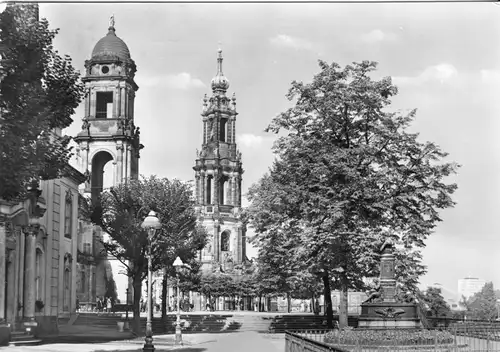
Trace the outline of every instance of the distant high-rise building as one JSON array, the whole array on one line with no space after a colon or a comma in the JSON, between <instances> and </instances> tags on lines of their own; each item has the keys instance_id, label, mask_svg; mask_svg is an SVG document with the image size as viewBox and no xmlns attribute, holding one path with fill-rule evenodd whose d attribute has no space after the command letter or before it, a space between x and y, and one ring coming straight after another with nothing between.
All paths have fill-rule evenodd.
<instances>
[{"instance_id":1,"label":"distant high-rise building","mask_svg":"<svg viewBox=\"0 0 500 352\"><path fill-rule=\"evenodd\" d=\"M465 278L461 279L458 280L458 299L461 300L463 296L464 297L468 298L472 297L475 293L480 292L484 285L485 285L486 281L478 278L468 277Z\"/></svg>"}]
</instances>

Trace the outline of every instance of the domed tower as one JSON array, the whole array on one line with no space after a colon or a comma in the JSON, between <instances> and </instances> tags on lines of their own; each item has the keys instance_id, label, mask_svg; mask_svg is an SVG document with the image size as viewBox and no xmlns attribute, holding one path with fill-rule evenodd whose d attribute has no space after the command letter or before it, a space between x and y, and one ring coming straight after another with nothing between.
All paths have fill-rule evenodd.
<instances>
[{"instance_id":1,"label":"domed tower","mask_svg":"<svg viewBox=\"0 0 500 352\"><path fill-rule=\"evenodd\" d=\"M222 50L218 49L217 72L211 83L212 95L209 99L206 94L203 100L202 120L203 126L203 138L201 150L197 155L195 166L197 208L200 220L210 233L209 242L200 254L203 270L220 269L229 272L245 261L246 256L245 237L245 227L239 219L241 208L241 177L243 173L241 154L237 149L236 140L236 98L234 94L231 99L225 95L230 85L222 70Z\"/></svg>"},{"instance_id":2,"label":"domed tower","mask_svg":"<svg viewBox=\"0 0 500 352\"><path fill-rule=\"evenodd\" d=\"M134 125L134 106L135 92L139 89L134 80L136 65L125 42L116 35L114 19L112 15L110 22L107 35L98 41L93 50L90 60L85 61L86 75L81 79L85 83L86 95L84 102L85 106L82 129L74 140L78 143L77 156L82 172L88 176L88 181L85 188L85 193L91 192L93 202L103 189L104 168L108 162L112 161L112 167L106 166L106 181L109 186L125 182L129 179L137 179L139 170L139 152L144 147L140 144L139 135L139 128Z\"/></svg>"}]
</instances>

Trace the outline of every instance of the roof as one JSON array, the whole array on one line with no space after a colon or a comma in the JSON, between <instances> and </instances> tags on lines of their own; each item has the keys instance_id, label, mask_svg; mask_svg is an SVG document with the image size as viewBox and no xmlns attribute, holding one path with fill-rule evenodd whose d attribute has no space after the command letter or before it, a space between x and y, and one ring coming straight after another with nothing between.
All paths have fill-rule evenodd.
<instances>
[{"instance_id":1,"label":"roof","mask_svg":"<svg viewBox=\"0 0 500 352\"><path fill-rule=\"evenodd\" d=\"M110 26L107 35L99 40L96 44L92 52L92 58L97 58L101 56L111 56L109 55L118 56L121 60L127 61L131 59L130 52L126 43L115 34L115 28L112 26Z\"/></svg>"}]
</instances>

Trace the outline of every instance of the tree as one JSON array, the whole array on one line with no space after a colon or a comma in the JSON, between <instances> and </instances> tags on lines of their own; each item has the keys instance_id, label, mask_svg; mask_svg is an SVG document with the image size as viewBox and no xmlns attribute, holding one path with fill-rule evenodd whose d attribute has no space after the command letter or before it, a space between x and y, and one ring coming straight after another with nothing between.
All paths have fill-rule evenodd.
<instances>
[{"instance_id":1,"label":"tree","mask_svg":"<svg viewBox=\"0 0 500 352\"><path fill-rule=\"evenodd\" d=\"M478 292L472 297L468 300L468 316L474 319L485 320L491 320L496 318L497 314L496 297L493 284L492 282L487 282L483 287L480 292Z\"/></svg>"},{"instance_id":2,"label":"tree","mask_svg":"<svg viewBox=\"0 0 500 352\"><path fill-rule=\"evenodd\" d=\"M441 292L441 288L433 287L428 287L424 293L422 298L428 309L433 317L441 317L449 315L451 313L451 309L444 299Z\"/></svg>"},{"instance_id":3,"label":"tree","mask_svg":"<svg viewBox=\"0 0 500 352\"><path fill-rule=\"evenodd\" d=\"M443 178L456 172L458 165L452 162L442 162L447 155L434 143L417 141L418 134L407 131L416 115L415 110L406 115L386 111L397 90L388 77L375 82L369 74L376 69L376 63L367 61L346 66L343 70L336 62L330 65L319 60L320 71L309 84L294 81L287 96L295 105L274 118L266 130L280 135L272 148L277 157L269 171L249 192L250 205L249 218L259 237L284 224L300 235L295 244L295 251L300 252L300 258L323 278L328 321L331 325L333 313L329 304L330 282L341 290L340 314L339 325L344 328L347 324L347 289L363 289L364 285L362 279L378 271L379 248L386 239L392 239L397 251L417 254L410 256L399 255L400 267L412 267L412 274L417 276L424 271L418 253L440 219L438 210L453 207L451 196L458 186L444 183ZM271 252L277 249L268 247Z\"/></svg>"},{"instance_id":4,"label":"tree","mask_svg":"<svg viewBox=\"0 0 500 352\"><path fill-rule=\"evenodd\" d=\"M191 185L175 179L171 181L165 178L160 179L153 176L139 180L131 180L127 183L118 185L107 192L102 193L98 203L94 206L93 222L100 226L110 236L109 240L102 241L106 251L117 259L125 266L127 275L132 278L134 295L133 307L134 315L134 332L139 333L139 306L142 281L147 276L148 264L147 255L149 246L151 246L152 260L152 271L156 271L172 264L177 255L185 257L183 261L187 262L194 257L194 253L204 247L206 240L206 233L205 229L197 225ZM161 229L156 231L149 244L148 233L141 226L143 220L151 210L155 211L161 223Z\"/></svg>"},{"instance_id":5,"label":"tree","mask_svg":"<svg viewBox=\"0 0 500 352\"><path fill-rule=\"evenodd\" d=\"M70 156L68 145L70 138L54 132L69 126L72 121L71 116L83 98L84 86L79 80L79 73L72 67L70 56L61 57L53 47L52 42L58 30L50 30L47 19L38 20L38 5L25 4L7 5L4 12L0 14L0 41L6 50L1 54L0 71L0 198L10 200L23 198L29 186L40 179L49 179L63 176Z\"/></svg>"}]
</instances>

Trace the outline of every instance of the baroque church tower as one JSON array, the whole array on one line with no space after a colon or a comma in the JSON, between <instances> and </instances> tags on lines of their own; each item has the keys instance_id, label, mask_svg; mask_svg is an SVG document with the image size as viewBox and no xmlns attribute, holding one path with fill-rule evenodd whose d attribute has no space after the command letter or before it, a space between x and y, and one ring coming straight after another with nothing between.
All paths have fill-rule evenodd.
<instances>
[{"instance_id":1,"label":"baroque church tower","mask_svg":"<svg viewBox=\"0 0 500 352\"><path fill-rule=\"evenodd\" d=\"M114 20L112 16L107 35L98 41L93 50L91 59L85 61L86 75L81 79L85 84L86 95L84 103L85 107L82 130L74 139L78 144L77 152L80 157L80 165L83 173L89 177L84 193L89 193L94 201L103 189L104 168L108 162L112 162L112 175L111 184L116 185L131 179L138 179L139 153L143 147L139 140L139 128L134 125L134 106L135 92L139 89L134 80L136 69L135 62L131 58L128 46L115 34Z\"/></svg>"},{"instance_id":2,"label":"baroque church tower","mask_svg":"<svg viewBox=\"0 0 500 352\"><path fill-rule=\"evenodd\" d=\"M93 49L90 60L85 61L86 74L82 79L85 85L86 94L84 102L84 112L82 129L74 139L78 145L76 149L77 162L80 170L87 178L82 194L87 198L91 198L92 202L96 202L103 189L125 183L129 180L138 178L139 170L139 154L143 146L140 142L139 129L134 122L134 106L135 94L139 87L135 82L136 65L125 42L116 35L114 16L111 16L107 35L100 39ZM95 288L91 295L100 297L111 294L106 287L110 279L114 280L118 297L123 301L126 290L129 286L127 277L120 274L124 268L115 258L109 258L105 261L97 262L91 260L96 266L89 269L84 265L89 260L79 260L81 275L80 281L84 282L95 276L94 282L87 285ZM82 250L85 255L98 256L102 246L99 240L105 236L100 227L81 221ZM79 301L88 299L84 294Z\"/></svg>"},{"instance_id":3,"label":"baroque church tower","mask_svg":"<svg viewBox=\"0 0 500 352\"><path fill-rule=\"evenodd\" d=\"M239 268L246 259L246 228L240 220L241 206L241 183L243 171L240 153L237 148L236 141L236 98L234 94L231 98L225 96L230 83L222 72L222 50L218 49L217 74L211 81L212 93L211 97L204 96L202 113L203 135L201 152L197 152L197 159L194 167L196 183L196 203L199 219L209 232L209 240L207 246L199 253L203 271L218 270L229 272Z\"/></svg>"}]
</instances>

